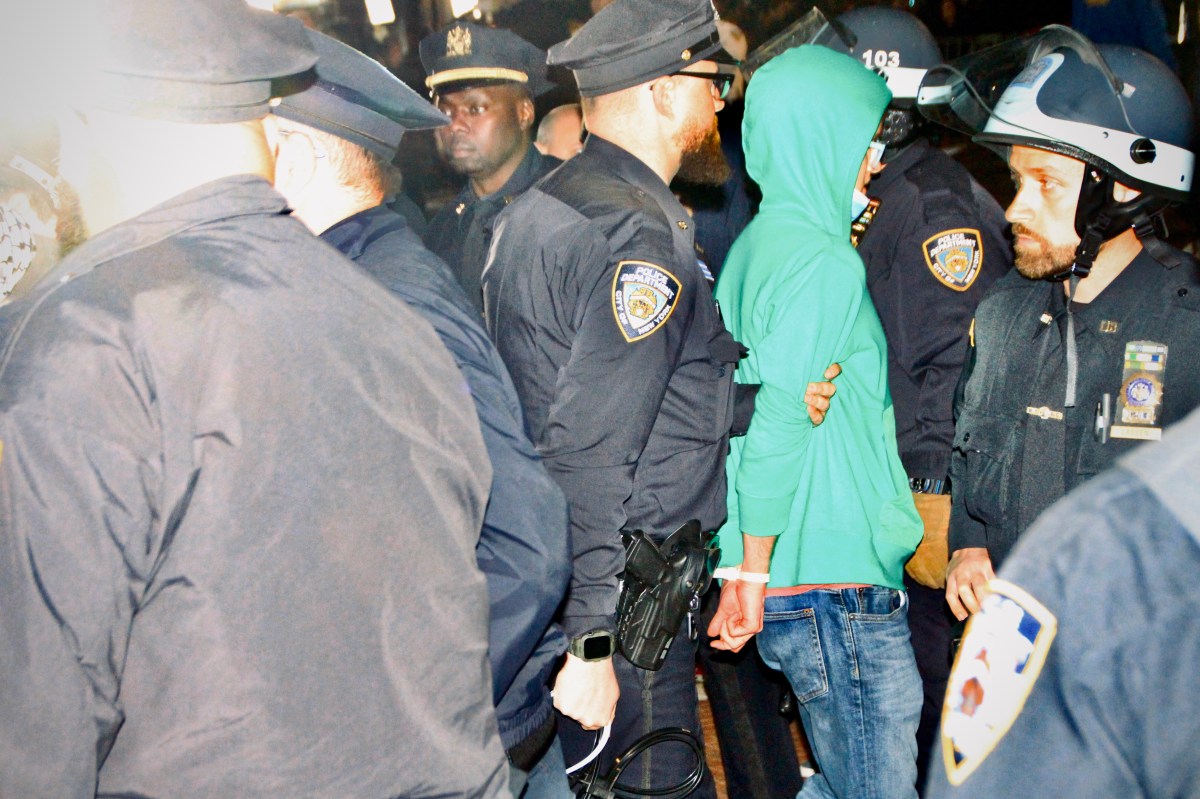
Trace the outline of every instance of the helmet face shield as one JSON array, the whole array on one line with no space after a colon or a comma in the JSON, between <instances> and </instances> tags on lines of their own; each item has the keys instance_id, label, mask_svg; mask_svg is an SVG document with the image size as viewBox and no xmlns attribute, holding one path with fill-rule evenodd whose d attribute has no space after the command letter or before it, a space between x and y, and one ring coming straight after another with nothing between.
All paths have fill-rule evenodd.
<instances>
[{"instance_id":1,"label":"helmet face shield","mask_svg":"<svg viewBox=\"0 0 1200 799\"><path fill-rule=\"evenodd\" d=\"M1105 172L1128 186L1172 200L1185 200L1191 185L1194 157L1190 151L1191 111L1185 92L1167 68L1148 55L1129 48L1098 48L1070 28L1051 26L1037 34L982 51L929 71L918 92L918 107L929 119L973 136L979 142L992 145L1027 145L1074 157Z\"/></svg>"},{"instance_id":2,"label":"helmet face shield","mask_svg":"<svg viewBox=\"0 0 1200 799\"><path fill-rule=\"evenodd\" d=\"M751 52L741 64L741 69L748 82L756 71L776 56L792 48L809 43L817 32L828 25L828 20L819 8L815 6L806 13Z\"/></svg>"}]
</instances>

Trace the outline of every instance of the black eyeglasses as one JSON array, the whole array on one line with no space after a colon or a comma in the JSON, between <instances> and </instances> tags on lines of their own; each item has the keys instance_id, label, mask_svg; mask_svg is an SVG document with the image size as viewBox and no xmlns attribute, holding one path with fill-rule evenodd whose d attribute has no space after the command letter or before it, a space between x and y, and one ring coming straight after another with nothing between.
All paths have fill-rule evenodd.
<instances>
[{"instance_id":1,"label":"black eyeglasses","mask_svg":"<svg viewBox=\"0 0 1200 799\"><path fill-rule=\"evenodd\" d=\"M734 75L730 73L718 72L678 71L672 75L678 75L706 79L711 81L719 98L723 100L727 97L734 79Z\"/></svg>"}]
</instances>

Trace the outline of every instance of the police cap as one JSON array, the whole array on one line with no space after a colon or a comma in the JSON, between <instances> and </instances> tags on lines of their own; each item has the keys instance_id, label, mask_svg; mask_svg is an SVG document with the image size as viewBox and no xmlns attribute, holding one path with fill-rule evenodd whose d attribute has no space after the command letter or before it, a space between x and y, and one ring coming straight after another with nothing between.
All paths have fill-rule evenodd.
<instances>
[{"instance_id":1,"label":"police cap","mask_svg":"<svg viewBox=\"0 0 1200 799\"><path fill-rule=\"evenodd\" d=\"M420 58L427 75L426 84L433 94L447 94L473 87L508 83L524 85L535 98L554 87L546 77L546 53L508 30L486 27L463 21L455 21L442 30L427 37L420 44Z\"/></svg>"},{"instance_id":2,"label":"police cap","mask_svg":"<svg viewBox=\"0 0 1200 799\"><path fill-rule=\"evenodd\" d=\"M548 63L573 70L581 96L590 97L614 92L683 70L692 64L710 57L721 48L716 25L717 15L711 0L617 0L598 12L569 39L550 48Z\"/></svg>"},{"instance_id":3,"label":"police cap","mask_svg":"<svg viewBox=\"0 0 1200 799\"><path fill-rule=\"evenodd\" d=\"M273 110L277 116L304 124L359 145L389 161L394 157L404 131L437 127L448 123L447 117L377 62L355 49L319 32L305 29L318 55L315 81L302 91L284 96Z\"/></svg>"},{"instance_id":4,"label":"police cap","mask_svg":"<svg viewBox=\"0 0 1200 799\"><path fill-rule=\"evenodd\" d=\"M102 108L131 115L194 123L228 123L260 118L268 114L273 81L310 70L317 58L298 21L274 13L253 9L243 0L95 0L88 18L99 28L90 35L97 44L95 55L98 63L89 64L91 102Z\"/></svg>"}]
</instances>

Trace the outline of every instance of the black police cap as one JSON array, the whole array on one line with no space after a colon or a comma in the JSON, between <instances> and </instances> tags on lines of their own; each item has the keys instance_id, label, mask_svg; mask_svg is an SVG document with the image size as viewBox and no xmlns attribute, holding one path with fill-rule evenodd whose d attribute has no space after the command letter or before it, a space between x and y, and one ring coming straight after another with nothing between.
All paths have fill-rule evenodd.
<instances>
[{"instance_id":1,"label":"black police cap","mask_svg":"<svg viewBox=\"0 0 1200 799\"><path fill-rule=\"evenodd\" d=\"M717 15L711 0L617 0L598 12L569 39L552 47L549 52L548 63L573 70L581 96L589 97L610 93L677 72L700 60L705 60L721 49L716 23Z\"/></svg>"},{"instance_id":2,"label":"black police cap","mask_svg":"<svg viewBox=\"0 0 1200 799\"><path fill-rule=\"evenodd\" d=\"M510 83L524 85L535 98L554 86L547 78L546 53L508 30L486 27L463 21L455 21L442 30L427 37L420 44L420 57L427 75L426 84L434 94L446 94L476 86Z\"/></svg>"},{"instance_id":3,"label":"black police cap","mask_svg":"<svg viewBox=\"0 0 1200 799\"><path fill-rule=\"evenodd\" d=\"M223 123L256 119L268 114L273 81L310 70L317 58L298 21L274 13L253 9L243 0L95 0L88 18L100 28L92 34L99 43L96 63L90 64L92 103L112 111L180 122Z\"/></svg>"},{"instance_id":4,"label":"black police cap","mask_svg":"<svg viewBox=\"0 0 1200 799\"><path fill-rule=\"evenodd\" d=\"M283 97L274 109L276 115L329 133L359 145L390 161L395 155L404 131L437 127L448 123L448 118L377 62L359 51L317 31L307 30L308 37L318 54L315 82L303 90Z\"/></svg>"}]
</instances>

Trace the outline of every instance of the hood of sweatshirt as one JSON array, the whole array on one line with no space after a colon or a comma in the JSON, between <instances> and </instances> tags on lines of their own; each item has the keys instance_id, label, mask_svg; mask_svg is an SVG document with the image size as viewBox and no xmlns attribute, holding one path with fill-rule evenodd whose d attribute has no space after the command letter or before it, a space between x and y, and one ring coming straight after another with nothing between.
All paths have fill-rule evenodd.
<instances>
[{"instance_id":1,"label":"hood of sweatshirt","mask_svg":"<svg viewBox=\"0 0 1200 799\"><path fill-rule=\"evenodd\" d=\"M848 240L852 197L859 168L891 97L884 80L854 59L824 47L807 45L787 50L756 71L746 93L743 134L747 171L762 189L761 213L781 211L817 227L834 237Z\"/></svg>"}]
</instances>

